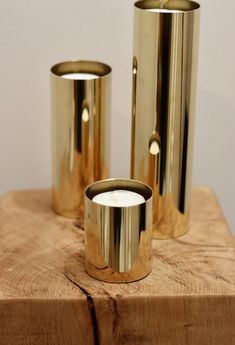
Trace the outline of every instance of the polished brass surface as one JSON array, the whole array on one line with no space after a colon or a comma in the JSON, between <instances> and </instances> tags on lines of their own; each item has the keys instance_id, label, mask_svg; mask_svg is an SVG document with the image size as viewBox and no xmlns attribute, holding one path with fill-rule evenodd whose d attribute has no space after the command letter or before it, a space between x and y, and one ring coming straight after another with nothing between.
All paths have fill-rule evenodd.
<instances>
[{"instance_id":1,"label":"polished brass surface","mask_svg":"<svg viewBox=\"0 0 235 345\"><path fill-rule=\"evenodd\" d=\"M150 187L142 183L133 180L117 179L110 179L96 182L86 188L85 195L85 270L93 277L103 281L117 283L132 282L143 278L151 272L152 232L152 191ZM92 200L94 196L101 193L120 189L132 191L138 193L144 197L145 202L137 206L123 207L114 207L104 206L93 201Z\"/></svg>"},{"instance_id":2,"label":"polished brass surface","mask_svg":"<svg viewBox=\"0 0 235 345\"><path fill-rule=\"evenodd\" d=\"M131 177L149 184L153 188L154 198L154 215L153 238L167 238L179 236L187 232L189 225L190 202L191 196L191 182L194 122L195 95L196 83L199 19L200 5L196 2L185 0L143 0L135 3L134 10L134 42L133 75L132 122Z\"/></svg>"},{"instance_id":3,"label":"polished brass surface","mask_svg":"<svg viewBox=\"0 0 235 345\"><path fill-rule=\"evenodd\" d=\"M111 67L102 63L90 61L68 61L56 65L51 68L52 138L52 163L53 207L56 212L62 215L74 218L79 217L83 218L84 212L84 190L87 185L94 181L109 177L110 141L111 85ZM99 77L89 80L80 80L66 79L63 75L70 73L82 73L93 74Z\"/></svg>"}]
</instances>

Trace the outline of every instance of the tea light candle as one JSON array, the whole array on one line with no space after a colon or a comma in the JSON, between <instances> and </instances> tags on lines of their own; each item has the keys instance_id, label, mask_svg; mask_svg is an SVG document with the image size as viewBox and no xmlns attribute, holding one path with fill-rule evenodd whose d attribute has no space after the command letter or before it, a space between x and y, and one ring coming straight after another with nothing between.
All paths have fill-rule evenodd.
<instances>
[{"instance_id":1,"label":"tea light candle","mask_svg":"<svg viewBox=\"0 0 235 345\"><path fill-rule=\"evenodd\" d=\"M104 206L115 207L126 207L139 205L145 202L145 200L143 196L135 192L134 192L127 190L114 190L112 191L106 192L98 194L97 195L93 197L92 201L99 204Z\"/></svg>"},{"instance_id":2,"label":"tea light candle","mask_svg":"<svg viewBox=\"0 0 235 345\"><path fill-rule=\"evenodd\" d=\"M66 79L77 80L89 80L98 79L99 77L100 76L90 73L70 73L62 75L62 78Z\"/></svg>"},{"instance_id":3,"label":"tea light candle","mask_svg":"<svg viewBox=\"0 0 235 345\"><path fill-rule=\"evenodd\" d=\"M138 181L125 179L114 179L103 180L95 182L88 186L85 191L85 217L84 221L85 237L85 270L93 277L100 280L112 283L125 283L135 281L143 278L148 275L151 271L152 233L152 191L149 186Z\"/></svg>"}]
</instances>

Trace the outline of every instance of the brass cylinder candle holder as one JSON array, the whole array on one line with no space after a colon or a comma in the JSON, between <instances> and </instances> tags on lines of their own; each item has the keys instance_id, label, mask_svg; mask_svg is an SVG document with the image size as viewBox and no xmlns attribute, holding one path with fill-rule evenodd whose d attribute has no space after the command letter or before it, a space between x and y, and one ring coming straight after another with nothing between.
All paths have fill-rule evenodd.
<instances>
[{"instance_id":1,"label":"brass cylinder candle holder","mask_svg":"<svg viewBox=\"0 0 235 345\"><path fill-rule=\"evenodd\" d=\"M134 6L134 42L133 75L132 126L131 177L149 184L153 190L153 238L169 238L183 235L189 228L189 222L191 191L191 182L193 143L195 98L200 5L194 1L184 0L142 0L136 2Z\"/></svg>"},{"instance_id":2,"label":"brass cylinder candle holder","mask_svg":"<svg viewBox=\"0 0 235 345\"><path fill-rule=\"evenodd\" d=\"M69 61L56 64L51 69L51 101L52 123L52 189L53 199L52 204L55 211L64 216L75 218L84 216L84 190L87 185L94 181L109 177L110 135L111 91L111 68L107 65L99 62L89 61Z\"/></svg>"},{"instance_id":3,"label":"brass cylinder candle holder","mask_svg":"<svg viewBox=\"0 0 235 345\"><path fill-rule=\"evenodd\" d=\"M85 268L89 275L99 280L115 283L119 283L132 282L143 278L148 275L151 271L152 233L152 191L150 187L145 184L133 180L117 179L110 179L93 183L86 188L85 195Z\"/></svg>"}]
</instances>

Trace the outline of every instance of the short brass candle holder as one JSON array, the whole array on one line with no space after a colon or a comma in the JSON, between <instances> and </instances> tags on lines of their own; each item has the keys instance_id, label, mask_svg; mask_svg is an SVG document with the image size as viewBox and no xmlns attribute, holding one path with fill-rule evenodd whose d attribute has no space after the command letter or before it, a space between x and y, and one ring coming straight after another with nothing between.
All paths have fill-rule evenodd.
<instances>
[{"instance_id":1,"label":"short brass candle holder","mask_svg":"<svg viewBox=\"0 0 235 345\"><path fill-rule=\"evenodd\" d=\"M75 218L83 218L84 214L84 190L86 186L94 181L109 177L110 139L111 90L111 68L107 65L99 62L89 61L69 61L56 64L51 69L51 95L52 129L52 177L53 209L58 213L64 216Z\"/></svg>"},{"instance_id":2,"label":"short brass candle holder","mask_svg":"<svg viewBox=\"0 0 235 345\"><path fill-rule=\"evenodd\" d=\"M143 278L151 272L152 232L152 191L149 186L138 181L122 179L110 179L93 183L85 190L85 268L89 275L99 280L115 283L121 283L132 282Z\"/></svg>"}]
</instances>

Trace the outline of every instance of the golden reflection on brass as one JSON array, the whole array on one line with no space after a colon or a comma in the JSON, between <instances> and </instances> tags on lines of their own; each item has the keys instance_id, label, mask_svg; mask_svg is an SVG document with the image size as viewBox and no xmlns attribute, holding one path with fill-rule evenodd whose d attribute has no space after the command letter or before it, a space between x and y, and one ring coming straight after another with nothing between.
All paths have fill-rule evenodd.
<instances>
[{"instance_id":1,"label":"golden reflection on brass","mask_svg":"<svg viewBox=\"0 0 235 345\"><path fill-rule=\"evenodd\" d=\"M167 238L179 236L187 232L189 225L189 219L191 192L191 180L193 144L194 120L198 41L200 5L193 1L183 0L143 0L135 2L134 13L134 51L133 66L138 66L133 76L132 117L132 141L131 164L131 177L149 184L153 188L154 219L153 238ZM158 134L159 140L152 140Z\"/></svg>"},{"instance_id":2,"label":"golden reflection on brass","mask_svg":"<svg viewBox=\"0 0 235 345\"><path fill-rule=\"evenodd\" d=\"M91 276L99 280L116 283L122 283L135 281L143 278L151 272L152 232L152 191L150 187L142 183L133 180L119 179L111 179L92 183L85 192L85 269ZM111 207L101 205L92 201L94 196L101 193L120 189L132 191L138 193L144 197L145 202L137 206L123 207Z\"/></svg>"},{"instance_id":3,"label":"golden reflection on brass","mask_svg":"<svg viewBox=\"0 0 235 345\"><path fill-rule=\"evenodd\" d=\"M54 65L51 69L51 95L52 129L52 173L53 209L58 213L64 216L75 218L83 218L84 212L84 190L86 186L94 181L109 177L110 143L110 124L111 102L111 67L102 63L90 61L69 61ZM62 76L74 73L79 73L92 74L96 76L92 79L68 79Z\"/></svg>"}]
</instances>

